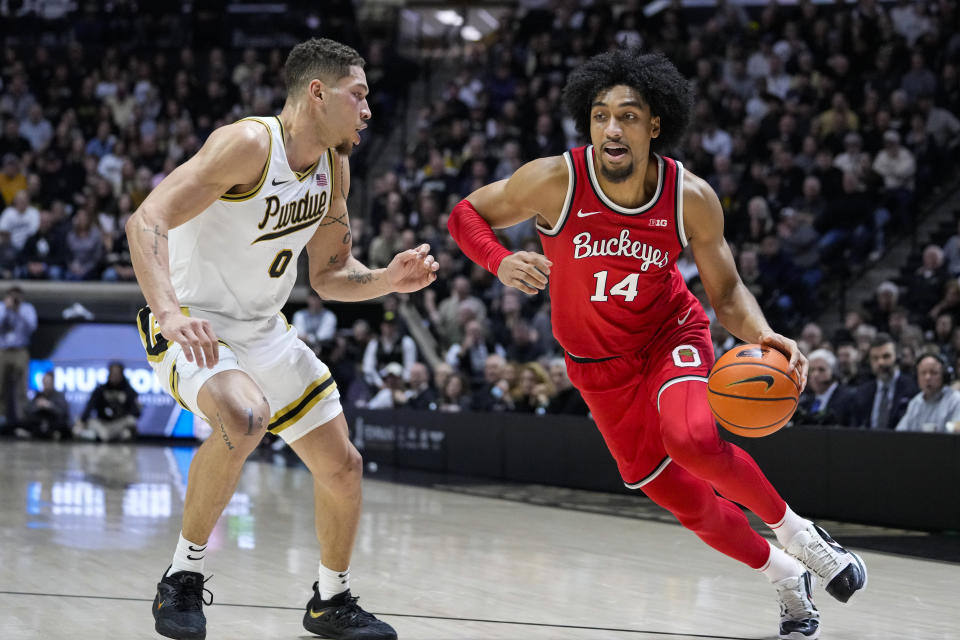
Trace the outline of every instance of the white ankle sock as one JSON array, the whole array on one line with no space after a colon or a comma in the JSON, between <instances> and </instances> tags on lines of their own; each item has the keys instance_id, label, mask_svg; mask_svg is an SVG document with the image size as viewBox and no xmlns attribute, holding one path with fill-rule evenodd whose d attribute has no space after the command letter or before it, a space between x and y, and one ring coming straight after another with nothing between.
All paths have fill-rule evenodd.
<instances>
[{"instance_id":1,"label":"white ankle sock","mask_svg":"<svg viewBox=\"0 0 960 640\"><path fill-rule=\"evenodd\" d=\"M350 578L349 567L343 571L335 571L327 568L321 562L319 565L319 573L318 588L321 600L328 600L337 595L349 589L349 580Z\"/></svg>"},{"instance_id":2,"label":"white ankle sock","mask_svg":"<svg viewBox=\"0 0 960 640\"><path fill-rule=\"evenodd\" d=\"M770 555L764 566L758 570L765 575L772 584L786 578L801 575L804 570L798 562L793 558L780 549L770 544Z\"/></svg>"},{"instance_id":3,"label":"white ankle sock","mask_svg":"<svg viewBox=\"0 0 960 640\"><path fill-rule=\"evenodd\" d=\"M187 571L203 574L205 554L207 545L194 543L185 539L181 531L176 549L170 568L166 575L170 575L179 571Z\"/></svg>"},{"instance_id":4,"label":"white ankle sock","mask_svg":"<svg viewBox=\"0 0 960 640\"><path fill-rule=\"evenodd\" d=\"M804 529L811 523L807 520L794 513L791 508L787 505L785 513L779 522L775 523L766 523L769 528L775 533L778 541L782 546L786 547L795 534Z\"/></svg>"}]
</instances>

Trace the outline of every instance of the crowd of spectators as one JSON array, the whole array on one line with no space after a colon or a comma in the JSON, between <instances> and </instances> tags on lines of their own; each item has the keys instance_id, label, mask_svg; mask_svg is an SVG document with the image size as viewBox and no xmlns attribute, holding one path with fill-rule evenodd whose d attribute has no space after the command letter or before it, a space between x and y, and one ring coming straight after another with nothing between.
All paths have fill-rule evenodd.
<instances>
[{"instance_id":1,"label":"crowd of spectators","mask_svg":"<svg viewBox=\"0 0 960 640\"><path fill-rule=\"evenodd\" d=\"M696 87L694 127L675 155L716 189L725 213L726 233L743 278L777 330L795 333L815 314L822 280L879 259L893 234L909 231L919 202L956 168L960 139L960 19L954 2L931 2L771 5L749 9L728 2L708 11L684 9L677 2L647 17L635 2L616 6L559 0L545 10L517 10L492 37L477 43L452 42L442 51L441 82L432 100L415 106L417 124L393 169L377 177L370 191L370 215L353 210L351 222L356 256L373 267L384 266L395 252L429 241L441 267L436 284L390 305L378 327L362 321L330 333L329 317L299 328L330 363L354 404L556 412L569 383L560 371L562 353L551 334L549 295L526 298L462 256L446 232L446 214L459 199L485 183L508 176L525 161L581 144L574 127L556 108L567 74L589 56L617 45L664 51ZM0 61L0 274L28 279L133 280L123 227L126 219L163 177L196 150L212 129L244 115L277 113L282 103L283 48L210 48L146 49L133 42L109 47L71 42L63 45L4 49ZM936 326L941 310L960 310L959 239L944 251L949 276L941 283L930 267L907 292L936 306L928 314ZM392 56L381 43L365 46L375 122L383 129L404 116L390 111L398 101L388 68ZM442 364L429 369L395 310L401 302L413 305L436 344ZM540 250L533 222L500 231L502 242L514 249ZM700 293L696 265L687 254L679 262L689 286ZM897 329L864 314L863 325L895 333ZM847 341L835 343L838 358ZM585 411L567 401L568 411Z\"/></svg>"}]
</instances>

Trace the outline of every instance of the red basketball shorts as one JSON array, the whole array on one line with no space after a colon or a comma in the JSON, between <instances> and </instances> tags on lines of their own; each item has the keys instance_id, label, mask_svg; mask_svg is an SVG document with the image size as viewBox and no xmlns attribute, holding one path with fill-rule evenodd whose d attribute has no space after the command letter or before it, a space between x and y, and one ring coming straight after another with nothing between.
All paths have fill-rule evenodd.
<instances>
[{"instance_id":1,"label":"red basketball shorts","mask_svg":"<svg viewBox=\"0 0 960 640\"><path fill-rule=\"evenodd\" d=\"M705 382L715 359L707 322L692 318L687 324L674 326L640 352L600 361L589 361L567 354L568 374L572 383L581 393L618 467L625 484L631 488L639 488L656 478L670 461L661 440L660 413L672 410L667 406L658 406L660 395L665 388L682 381L696 380Z\"/></svg>"}]
</instances>

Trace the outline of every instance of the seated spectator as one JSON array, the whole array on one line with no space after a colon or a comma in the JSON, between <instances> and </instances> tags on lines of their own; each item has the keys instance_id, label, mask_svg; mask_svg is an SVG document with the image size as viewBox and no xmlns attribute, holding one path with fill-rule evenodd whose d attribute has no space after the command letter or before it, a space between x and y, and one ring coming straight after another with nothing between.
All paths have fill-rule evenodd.
<instances>
[{"instance_id":1,"label":"seated spectator","mask_svg":"<svg viewBox=\"0 0 960 640\"><path fill-rule=\"evenodd\" d=\"M545 414L555 392L550 375L544 367L535 361L524 364L520 372L516 388L510 391L513 404L513 410L522 413L532 413Z\"/></svg>"},{"instance_id":2,"label":"seated spectator","mask_svg":"<svg viewBox=\"0 0 960 640\"><path fill-rule=\"evenodd\" d=\"M13 203L16 195L20 192L27 189L27 179L25 174L22 170L22 166L19 157L13 153L8 152L3 155L2 164L2 168L0 168L0 205L9 205ZM5 138L0 148L10 149L9 140ZM23 142L27 144L25 140Z\"/></svg>"},{"instance_id":3,"label":"seated spectator","mask_svg":"<svg viewBox=\"0 0 960 640\"><path fill-rule=\"evenodd\" d=\"M431 383L429 372L425 364L417 362L411 366L408 385L406 407L411 409L424 410L436 410L438 397L436 392Z\"/></svg>"},{"instance_id":4,"label":"seated spectator","mask_svg":"<svg viewBox=\"0 0 960 640\"><path fill-rule=\"evenodd\" d=\"M4 209L0 215L0 231L7 231L10 235L13 246L19 251L23 249L28 239L38 230L40 223L40 211L31 204L28 190L19 191L14 197L12 204Z\"/></svg>"},{"instance_id":5,"label":"seated spectator","mask_svg":"<svg viewBox=\"0 0 960 640\"><path fill-rule=\"evenodd\" d=\"M565 358L555 358L550 360L548 372L555 391L546 408L546 413L550 414L589 415L589 410L579 391L574 387L568 377Z\"/></svg>"},{"instance_id":6,"label":"seated spectator","mask_svg":"<svg viewBox=\"0 0 960 640\"><path fill-rule=\"evenodd\" d=\"M881 332L872 340L869 350L869 361L873 379L860 385L856 391L851 413L850 423L854 426L870 429L883 430L894 429L906 411L908 402L918 391L916 382L908 376L902 375L897 365L897 357L896 346L891 336Z\"/></svg>"},{"instance_id":7,"label":"seated spectator","mask_svg":"<svg viewBox=\"0 0 960 640\"><path fill-rule=\"evenodd\" d=\"M933 354L925 354L917 360L917 381L920 391L910 400L905 413L896 426L896 431L945 432L947 423L957 423L960 419L960 393L949 386L952 375L952 369L945 359Z\"/></svg>"},{"instance_id":8,"label":"seated spectator","mask_svg":"<svg viewBox=\"0 0 960 640\"><path fill-rule=\"evenodd\" d=\"M842 172L852 174L858 181L858 186L863 189L866 185L867 175L871 168L871 158L869 153L863 151L863 140L859 133L851 132L844 137L844 150L834 158L834 166Z\"/></svg>"},{"instance_id":9,"label":"seated spectator","mask_svg":"<svg viewBox=\"0 0 960 640\"><path fill-rule=\"evenodd\" d=\"M379 371L391 362L400 362L404 372L404 378L408 375L409 369L417 359L417 346L411 337L401 332L395 312L386 311L380 325L380 334L369 341L364 352L362 362L362 369L366 382L373 389L378 389L383 386Z\"/></svg>"},{"instance_id":10,"label":"seated spectator","mask_svg":"<svg viewBox=\"0 0 960 640\"><path fill-rule=\"evenodd\" d=\"M75 212L72 226L66 237L69 258L65 279L70 280L87 280L95 278L99 272L100 262L104 253L104 247L100 230L94 225L89 209L83 208Z\"/></svg>"},{"instance_id":11,"label":"seated spectator","mask_svg":"<svg viewBox=\"0 0 960 640\"><path fill-rule=\"evenodd\" d=\"M136 392L125 377L123 364L119 362L110 362L108 380L94 389L87 404L73 428L74 433L78 438L108 442L114 440L130 440L136 436L138 419L141 413L141 409Z\"/></svg>"},{"instance_id":12,"label":"seated spectator","mask_svg":"<svg viewBox=\"0 0 960 640\"><path fill-rule=\"evenodd\" d=\"M506 348L506 357L512 361L521 362L527 362L534 361L545 355L540 343L538 334L530 325L526 319L521 318L513 325L511 342Z\"/></svg>"},{"instance_id":13,"label":"seated spectator","mask_svg":"<svg viewBox=\"0 0 960 640\"><path fill-rule=\"evenodd\" d=\"M408 398L406 385L403 379L403 366L396 362L390 362L378 373L382 381L382 386L372 398L364 405L369 409L386 409L406 406Z\"/></svg>"},{"instance_id":14,"label":"seated spectator","mask_svg":"<svg viewBox=\"0 0 960 640\"><path fill-rule=\"evenodd\" d=\"M53 213L47 209L42 209L40 213L40 222L37 231L29 238L24 246L20 256L21 266L19 270L19 277L27 279L41 279L58 280L62 279L66 263L68 259L68 251L65 237L60 226L56 224L56 219Z\"/></svg>"},{"instance_id":15,"label":"seated spectator","mask_svg":"<svg viewBox=\"0 0 960 640\"><path fill-rule=\"evenodd\" d=\"M36 393L27 408L23 426L17 429L17 434L22 436L42 438L50 438L57 440L70 435L69 407L64 394L54 388L54 376L52 371L48 371L42 377L42 389Z\"/></svg>"},{"instance_id":16,"label":"seated spectator","mask_svg":"<svg viewBox=\"0 0 960 640\"><path fill-rule=\"evenodd\" d=\"M815 425L847 425L851 420L849 413L855 394L854 389L840 383L834 376L837 363L835 355L831 351L819 348L808 355L808 384L800 397L794 421L798 424Z\"/></svg>"},{"instance_id":17,"label":"seated spectator","mask_svg":"<svg viewBox=\"0 0 960 640\"><path fill-rule=\"evenodd\" d=\"M942 297L939 302L932 307L927 314L927 318L931 321L943 313L948 313L952 315L956 318L960 317L960 281L956 278L950 278L945 283Z\"/></svg>"},{"instance_id":18,"label":"seated spectator","mask_svg":"<svg viewBox=\"0 0 960 640\"><path fill-rule=\"evenodd\" d=\"M507 411L513 408L512 399L509 394L509 388L502 377L504 367L506 363L503 357L497 354L492 354L487 357L484 369L483 384L472 394L469 406L471 410L484 412L493 411Z\"/></svg>"},{"instance_id":19,"label":"seated spectator","mask_svg":"<svg viewBox=\"0 0 960 640\"><path fill-rule=\"evenodd\" d=\"M299 338L316 351L320 349L321 345L328 344L334 339L337 328L337 319L335 314L324 306L323 301L315 291L311 290L307 293L307 308L296 311L292 317L292 325L296 328Z\"/></svg>"},{"instance_id":20,"label":"seated spectator","mask_svg":"<svg viewBox=\"0 0 960 640\"><path fill-rule=\"evenodd\" d=\"M874 159L873 169L882 179L887 208L892 212L899 228L905 228L908 221L909 207L913 200L914 180L916 172L916 164L913 154L901 145L900 135L897 131L890 129L883 134L884 146Z\"/></svg>"},{"instance_id":21,"label":"seated spectator","mask_svg":"<svg viewBox=\"0 0 960 640\"><path fill-rule=\"evenodd\" d=\"M814 322L809 322L801 329L800 338L808 350L804 353L810 353L818 350L823 347L823 333L820 325ZM831 366L831 370L835 370L835 363Z\"/></svg>"},{"instance_id":22,"label":"seated spectator","mask_svg":"<svg viewBox=\"0 0 960 640\"><path fill-rule=\"evenodd\" d=\"M453 369L465 375L474 387L481 385L484 381L486 364L490 355L495 354L506 358L504 347L486 337L485 323L478 320L470 320L465 327L463 340L454 344L448 349L444 359Z\"/></svg>"},{"instance_id":23,"label":"seated spectator","mask_svg":"<svg viewBox=\"0 0 960 640\"><path fill-rule=\"evenodd\" d=\"M889 316L892 311L897 308L900 295L899 287L893 282L889 280L885 280L878 285L875 290L873 299L866 302L864 307L870 317L871 323L880 331L888 331L889 325Z\"/></svg>"},{"instance_id":24,"label":"seated spectator","mask_svg":"<svg viewBox=\"0 0 960 640\"><path fill-rule=\"evenodd\" d=\"M865 381L866 383L867 376L861 369L861 356L855 345L850 342L838 344L836 348L836 356L837 360L836 369L836 378L842 384L855 388Z\"/></svg>"},{"instance_id":25,"label":"seated spectator","mask_svg":"<svg viewBox=\"0 0 960 640\"><path fill-rule=\"evenodd\" d=\"M0 230L0 278L7 280L12 279L16 276L20 253L12 243L10 231Z\"/></svg>"},{"instance_id":26,"label":"seated spectator","mask_svg":"<svg viewBox=\"0 0 960 640\"><path fill-rule=\"evenodd\" d=\"M463 376L457 373L451 373L445 380L442 392L439 399L439 410L443 412L458 412L470 409L470 399L469 388Z\"/></svg>"},{"instance_id":27,"label":"seated spectator","mask_svg":"<svg viewBox=\"0 0 960 640\"><path fill-rule=\"evenodd\" d=\"M129 245L126 234L120 232L116 237L111 239L110 245L106 250L103 262L103 268L102 280L115 282L117 281L132 282L137 279L133 268Z\"/></svg>"},{"instance_id":28,"label":"seated spectator","mask_svg":"<svg viewBox=\"0 0 960 640\"><path fill-rule=\"evenodd\" d=\"M940 299L947 277L944 264L944 256L943 251L939 246L931 244L924 248L921 264L907 283L905 303L908 307L922 312L932 309Z\"/></svg>"},{"instance_id":29,"label":"seated spectator","mask_svg":"<svg viewBox=\"0 0 960 640\"><path fill-rule=\"evenodd\" d=\"M943 247L945 267L948 273L951 277L957 277L960 273L960 216L956 221L957 226L956 233L949 238Z\"/></svg>"}]
</instances>

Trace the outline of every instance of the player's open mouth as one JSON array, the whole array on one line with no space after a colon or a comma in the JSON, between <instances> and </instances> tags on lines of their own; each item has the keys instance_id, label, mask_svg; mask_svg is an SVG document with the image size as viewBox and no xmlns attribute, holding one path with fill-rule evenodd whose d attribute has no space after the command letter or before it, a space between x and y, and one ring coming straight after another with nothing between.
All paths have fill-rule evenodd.
<instances>
[{"instance_id":1,"label":"player's open mouth","mask_svg":"<svg viewBox=\"0 0 960 640\"><path fill-rule=\"evenodd\" d=\"M359 145L361 140L360 133L360 132L368 127L365 123L363 126L356 128L355 135L356 135L356 139L354 142L354 146Z\"/></svg>"},{"instance_id":2,"label":"player's open mouth","mask_svg":"<svg viewBox=\"0 0 960 640\"><path fill-rule=\"evenodd\" d=\"M606 157L613 160L617 160L625 156L628 152L627 147L616 144L608 144L603 147L603 152Z\"/></svg>"}]
</instances>

